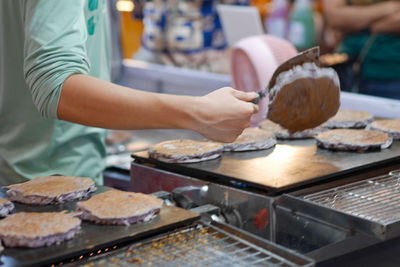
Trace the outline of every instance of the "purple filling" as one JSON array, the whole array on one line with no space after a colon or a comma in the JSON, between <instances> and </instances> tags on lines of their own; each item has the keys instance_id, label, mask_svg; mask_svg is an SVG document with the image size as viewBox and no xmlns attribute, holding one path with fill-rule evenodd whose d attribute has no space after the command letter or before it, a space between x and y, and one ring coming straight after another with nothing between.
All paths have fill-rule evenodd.
<instances>
[{"instance_id":1,"label":"purple filling","mask_svg":"<svg viewBox=\"0 0 400 267\"><path fill-rule=\"evenodd\" d=\"M11 212L14 208L14 204L11 202L6 202L0 209L0 217L5 217L11 213Z\"/></svg>"}]
</instances>

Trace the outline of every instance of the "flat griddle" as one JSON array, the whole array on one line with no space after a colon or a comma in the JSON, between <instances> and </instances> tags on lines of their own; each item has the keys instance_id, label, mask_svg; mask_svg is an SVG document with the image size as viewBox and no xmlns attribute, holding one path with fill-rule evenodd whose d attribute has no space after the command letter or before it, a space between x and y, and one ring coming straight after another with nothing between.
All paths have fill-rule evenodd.
<instances>
[{"instance_id":1,"label":"flat griddle","mask_svg":"<svg viewBox=\"0 0 400 267\"><path fill-rule=\"evenodd\" d=\"M110 250L117 248L119 244L126 242L134 241L182 226L189 224L200 218L198 214L177 207L164 205L159 214L150 222L127 226L98 225L86 222L82 222L81 228L77 235L71 240L62 243L58 245L53 245L49 247L35 248L6 248L1 255L0 261L0 265L9 266L44 266L54 264L72 258L79 258L80 255L84 255L94 251L95 255L97 251L101 251L106 248ZM42 212L69 210L75 210L76 205L76 201L57 205L37 206L32 206L16 203L14 213L22 211L31 212ZM109 190L105 187L99 187L95 194ZM0 193L0 197L5 197L5 192L1 188Z\"/></svg>"},{"instance_id":2,"label":"flat griddle","mask_svg":"<svg viewBox=\"0 0 400 267\"><path fill-rule=\"evenodd\" d=\"M175 163L165 163L149 158L146 151L138 152L132 155L136 163L149 163L161 169L201 179L228 184L238 187L260 190L268 192L277 193L319 181L363 170L372 167L386 166L400 161L400 142L394 142L390 148L379 151L359 153L355 152L344 152L330 151L318 148L314 139L281 142L273 148L267 150L243 152L224 152L222 157L218 159L196 163L179 164Z\"/></svg>"}]
</instances>

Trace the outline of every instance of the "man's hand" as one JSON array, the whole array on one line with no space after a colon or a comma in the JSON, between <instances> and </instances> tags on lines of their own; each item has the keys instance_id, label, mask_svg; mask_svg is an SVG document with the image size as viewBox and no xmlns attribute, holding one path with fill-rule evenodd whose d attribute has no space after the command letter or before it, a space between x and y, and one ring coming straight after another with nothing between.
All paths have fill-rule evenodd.
<instances>
[{"instance_id":1,"label":"man's hand","mask_svg":"<svg viewBox=\"0 0 400 267\"><path fill-rule=\"evenodd\" d=\"M241 134L244 129L250 126L250 119L252 115L258 111L258 106L250 102L258 96L255 92L249 93L241 92L229 87L225 87L199 98L195 117L198 118L196 123L193 127L194 130L200 133L207 138L217 141L226 142L232 142Z\"/></svg>"},{"instance_id":2,"label":"man's hand","mask_svg":"<svg viewBox=\"0 0 400 267\"><path fill-rule=\"evenodd\" d=\"M227 87L217 90L207 95L198 97L152 93L128 88L97 79L86 75L76 74L69 77L64 83L58 107L58 118L64 120L89 126L113 129L126 129L130 130L137 129L190 129L198 132L207 138L217 141L226 142L233 142L250 124L250 117L258 111L258 106L250 102L259 95L255 93L246 93Z\"/></svg>"},{"instance_id":3,"label":"man's hand","mask_svg":"<svg viewBox=\"0 0 400 267\"><path fill-rule=\"evenodd\" d=\"M379 34L382 33L396 34L400 34L400 12L398 11L373 23L371 26L371 32Z\"/></svg>"}]
</instances>

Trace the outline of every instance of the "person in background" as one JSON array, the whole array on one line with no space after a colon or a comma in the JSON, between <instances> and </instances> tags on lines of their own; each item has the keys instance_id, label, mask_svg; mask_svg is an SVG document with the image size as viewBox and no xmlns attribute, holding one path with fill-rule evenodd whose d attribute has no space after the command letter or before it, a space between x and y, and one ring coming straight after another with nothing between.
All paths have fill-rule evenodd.
<instances>
[{"instance_id":1,"label":"person in background","mask_svg":"<svg viewBox=\"0 0 400 267\"><path fill-rule=\"evenodd\" d=\"M195 1L179 0L154 0L145 2L143 9L143 20L144 28L142 38L142 46L139 51L134 56L135 59L144 60L151 62L184 68L194 69L204 71L229 74L230 69L229 52L217 11L217 4L242 5L250 5L250 0L199 0Z\"/></svg>"},{"instance_id":2,"label":"person in background","mask_svg":"<svg viewBox=\"0 0 400 267\"><path fill-rule=\"evenodd\" d=\"M353 91L371 95L397 99L400 99L400 1L356 0L324 0L324 14L329 25L343 34L343 39L339 47L339 51L348 54L351 59L350 62L344 70L338 71L341 81L341 89L348 91Z\"/></svg>"},{"instance_id":3,"label":"person in background","mask_svg":"<svg viewBox=\"0 0 400 267\"><path fill-rule=\"evenodd\" d=\"M62 0L58 1L38 0L1 0L0 6L0 185L6 185L38 176L59 174L64 175L85 176L93 178L97 184L102 184L102 172L105 167L105 128L118 129L182 128L197 131L205 137L216 141L231 142L250 124L250 116L259 109L252 101L257 94L237 91L232 88L222 88L204 96L198 97L158 94L136 90L110 83L109 34L106 0Z\"/></svg>"}]
</instances>

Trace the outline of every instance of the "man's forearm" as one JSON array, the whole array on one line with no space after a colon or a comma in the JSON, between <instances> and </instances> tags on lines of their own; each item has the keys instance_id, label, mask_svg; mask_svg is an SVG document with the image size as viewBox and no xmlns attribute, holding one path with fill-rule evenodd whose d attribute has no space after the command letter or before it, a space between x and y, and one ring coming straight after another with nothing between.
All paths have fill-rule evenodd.
<instances>
[{"instance_id":1,"label":"man's forearm","mask_svg":"<svg viewBox=\"0 0 400 267\"><path fill-rule=\"evenodd\" d=\"M373 23L371 27L371 32L379 34L381 33L394 34L400 34L400 12L384 18Z\"/></svg>"},{"instance_id":2,"label":"man's forearm","mask_svg":"<svg viewBox=\"0 0 400 267\"><path fill-rule=\"evenodd\" d=\"M65 82L62 89L58 110L58 118L64 120L90 126L114 129L133 129L156 128L190 128L190 124L193 114L184 111L192 110L196 100L196 97L158 94L131 89L85 75L71 75ZM191 105L192 107L185 108L184 105Z\"/></svg>"},{"instance_id":3,"label":"man's forearm","mask_svg":"<svg viewBox=\"0 0 400 267\"><path fill-rule=\"evenodd\" d=\"M344 32L348 32L359 31L370 27L372 23L395 12L398 5L389 1L390 2L383 2L372 5L364 6L350 6L346 5L345 0L324 0L324 12L326 16L328 22L330 26L336 29Z\"/></svg>"},{"instance_id":4,"label":"man's forearm","mask_svg":"<svg viewBox=\"0 0 400 267\"><path fill-rule=\"evenodd\" d=\"M216 141L231 142L246 128L250 126L250 117L258 110L258 106L251 102L257 97L257 93L247 93L235 90L229 87L222 88L200 97L171 95L145 92L113 84L87 75L77 74L67 78L63 85L57 112L59 119L90 126L113 129L126 129L177 128L197 131L205 137Z\"/></svg>"}]
</instances>

